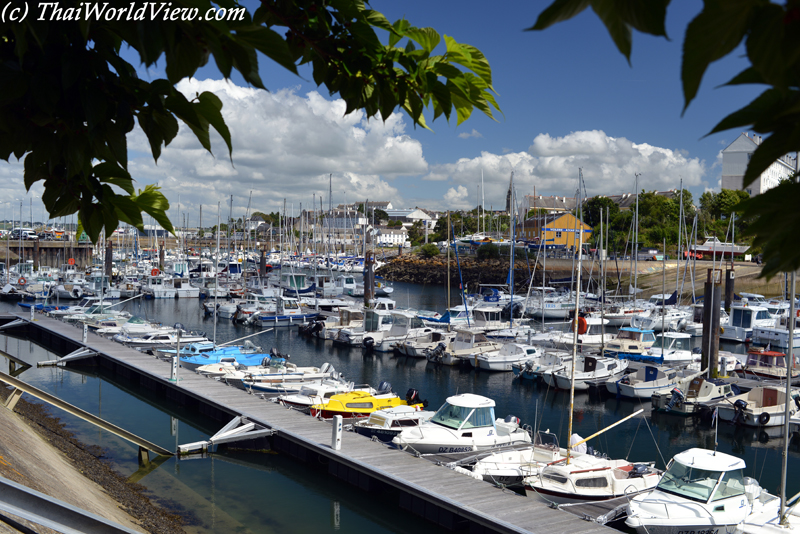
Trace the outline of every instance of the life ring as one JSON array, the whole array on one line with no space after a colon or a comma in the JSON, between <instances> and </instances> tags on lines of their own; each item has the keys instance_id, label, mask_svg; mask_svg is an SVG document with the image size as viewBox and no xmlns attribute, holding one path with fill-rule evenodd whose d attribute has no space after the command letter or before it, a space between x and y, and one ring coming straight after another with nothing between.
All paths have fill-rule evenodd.
<instances>
[{"instance_id":1,"label":"life ring","mask_svg":"<svg viewBox=\"0 0 800 534\"><path fill-rule=\"evenodd\" d=\"M576 322L577 322L578 335L584 335L588 330L588 323L584 317L580 317L576 320L573 320L571 328L574 333Z\"/></svg>"},{"instance_id":2,"label":"life ring","mask_svg":"<svg viewBox=\"0 0 800 534\"><path fill-rule=\"evenodd\" d=\"M157 268L153 268L151 271L151 276L158 276L159 274L159 269Z\"/></svg>"},{"instance_id":3,"label":"life ring","mask_svg":"<svg viewBox=\"0 0 800 534\"><path fill-rule=\"evenodd\" d=\"M763 426L764 425L765 425L769 422L770 418L770 414L766 412L763 412L759 415L758 420L759 424Z\"/></svg>"},{"instance_id":4,"label":"life ring","mask_svg":"<svg viewBox=\"0 0 800 534\"><path fill-rule=\"evenodd\" d=\"M27 282L26 278L23 276L21 276L18 280L18 284L21 285L25 285Z\"/></svg>"}]
</instances>

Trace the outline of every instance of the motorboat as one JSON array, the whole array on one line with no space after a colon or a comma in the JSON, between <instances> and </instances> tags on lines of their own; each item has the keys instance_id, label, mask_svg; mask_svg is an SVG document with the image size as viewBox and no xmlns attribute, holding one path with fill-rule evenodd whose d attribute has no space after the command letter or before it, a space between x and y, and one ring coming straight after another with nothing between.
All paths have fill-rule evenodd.
<instances>
[{"instance_id":1,"label":"motorboat","mask_svg":"<svg viewBox=\"0 0 800 534\"><path fill-rule=\"evenodd\" d=\"M660 332L664 330L678 330L681 321L686 321L693 317L693 313L685 309L670 306L668 307L656 307L650 310L648 314L640 314L632 317L631 322L632 327Z\"/></svg>"},{"instance_id":2,"label":"motorboat","mask_svg":"<svg viewBox=\"0 0 800 534\"><path fill-rule=\"evenodd\" d=\"M218 363L225 358L233 357L240 363L247 365L259 365L265 357L275 355L263 353L261 347L257 346L249 340L245 340L244 344L239 346L219 346L210 341L182 345L180 349L180 366L192 370L204 365ZM168 358L175 355L175 349L168 349L159 348L157 353Z\"/></svg>"},{"instance_id":3,"label":"motorboat","mask_svg":"<svg viewBox=\"0 0 800 534\"><path fill-rule=\"evenodd\" d=\"M305 313L300 306L299 301L295 298L280 296L276 298L276 310L273 312L261 311L254 313L247 319L246 324L254 323L264 327L284 327L299 326L308 320L319 315L317 312Z\"/></svg>"},{"instance_id":4,"label":"motorboat","mask_svg":"<svg viewBox=\"0 0 800 534\"><path fill-rule=\"evenodd\" d=\"M443 332L435 330L428 333L427 335L403 342L398 348L399 354L415 358L426 358L425 351L435 349L441 342L446 346L454 340L456 336L456 332Z\"/></svg>"},{"instance_id":5,"label":"motorboat","mask_svg":"<svg viewBox=\"0 0 800 534\"><path fill-rule=\"evenodd\" d=\"M528 430L520 426L519 419L513 416L508 416L504 419L495 419L495 403L492 399L474 394L467 393L449 397L430 420L414 428L405 429L391 441L396 447L422 454L455 453L489 449L521 443L531 443L531 436Z\"/></svg>"},{"instance_id":6,"label":"motorboat","mask_svg":"<svg viewBox=\"0 0 800 534\"><path fill-rule=\"evenodd\" d=\"M407 341L423 338L432 333L434 329L426 326L420 318L414 313L405 311L392 311L389 331L379 327L384 324L382 317L379 324L378 313L367 309L364 326L365 331L361 344L363 349L379 352L393 352L398 346L402 345Z\"/></svg>"},{"instance_id":7,"label":"motorboat","mask_svg":"<svg viewBox=\"0 0 800 534\"><path fill-rule=\"evenodd\" d=\"M534 380L542 378L544 372L556 372L566 367L567 363L572 361L572 354L566 351L552 350L547 350L542 353L532 358L521 361L512 365L512 370L515 376L526 379Z\"/></svg>"},{"instance_id":8,"label":"motorboat","mask_svg":"<svg viewBox=\"0 0 800 534\"><path fill-rule=\"evenodd\" d=\"M361 325L350 328L343 328L338 331L336 336L332 341L336 344L352 346L356 347L361 346L365 338L369 337L371 340L371 346L374 347L376 337L382 339L382 336L392 328L394 318L391 311L387 310L373 309L368 309L364 311L364 318Z\"/></svg>"},{"instance_id":9,"label":"motorboat","mask_svg":"<svg viewBox=\"0 0 800 534\"><path fill-rule=\"evenodd\" d=\"M432 418L435 412L426 410L422 410L417 407L403 405L376 411L370 414L368 418L363 418L353 423L352 430L359 434L372 438L372 436L385 443L389 443L404 430L412 427L416 427Z\"/></svg>"},{"instance_id":10,"label":"motorboat","mask_svg":"<svg viewBox=\"0 0 800 534\"><path fill-rule=\"evenodd\" d=\"M779 498L766 494L754 479L744 476L745 462L740 458L720 452L698 448L693 448L675 455L669 463L657 486L652 492L633 497L627 507L626 525L641 534L720 533L731 532L750 516L779 505Z\"/></svg>"},{"instance_id":11,"label":"motorboat","mask_svg":"<svg viewBox=\"0 0 800 534\"><path fill-rule=\"evenodd\" d=\"M177 293L172 283L172 279L168 279L162 274L158 272L158 269L153 269L151 275L146 278L146 282L142 287L142 292L147 299L172 299L176 298Z\"/></svg>"},{"instance_id":12,"label":"motorboat","mask_svg":"<svg viewBox=\"0 0 800 534\"><path fill-rule=\"evenodd\" d=\"M731 307L729 320L727 325L721 326L720 331L719 338L723 340L738 342L745 342L752 340L755 327L773 327L775 323L775 319L771 317L766 307L754 306L746 304L733 304Z\"/></svg>"},{"instance_id":13,"label":"motorboat","mask_svg":"<svg viewBox=\"0 0 800 534\"><path fill-rule=\"evenodd\" d=\"M655 342L644 354L630 353L619 354L619 358L624 358L628 360L644 362L670 366L685 366L699 359L699 355L693 353L692 338L690 334L679 332L662 332L657 336Z\"/></svg>"},{"instance_id":14,"label":"motorboat","mask_svg":"<svg viewBox=\"0 0 800 534\"><path fill-rule=\"evenodd\" d=\"M654 343L656 338L653 330L645 330L633 327L624 327L619 330L616 337L609 342L605 348L607 353L609 352L617 354L620 358L627 358L631 355L643 355Z\"/></svg>"},{"instance_id":15,"label":"motorboat","mask_svg":"<svg viewBox=\"0 0 800 534\"><path fill-rule=\"evenodd\" d=\"M205 333L197 332L185 331L181 325L177 323L175 328L170 331L156 332L139 336L129 336L122 334L118 334L112 337L112 339L129 347L144 351L150 351L160 349L169 349L176 348L178 343L194 343L203 341L207 341ZM180 338L177 332L180 331Z\"/></svg>"},{"instance_id":16,"label":"motorboat","mask_svg":"<svg viewBox=\"0 0 800 534\"><path fill-rule=\"evenodd\" d=\"M284 406L308 413L312 405L319 405L326 404L332 396L353 391L365 391L373 393L378 393L375 389L367 385L356 386L353 382L349 382L341 378L327 378L304 384L297 393L275 397L274 401Z\"/></svg>"},{"instance_id":17,"label":"motorboat","mask_svg":"<svg viewBox=\"0 0 800 534\"><path fill-rule=\"evenodd\" d=\"M427 405L427 401L421 401L417 389L408 389L404 399L391 391L391 385L384 381L379 386L376 393L365 391L354 391L332 396L327 403L312 405L309 413L314 417L329 419L336 415L340 415L345 418L358 418L367 417L373 412L404 405L423 408Z\"/></svg>"},{"instance_id":18,"label":"motorboat","mask_svg":"<svg viewBox=\"0 0 800 534\"><path fill-rule=\"evenodd\" d=\"M624 374L628 366L628 360L618 360L614 358L583 355L578 355L576 367L573 372L571 359L564 368L556 371L544 371L543 376L544 380L552 387L563 389L570 389L572 381L576 391L583 391L588 390L590 381L595 382L603 382L613 378L617 378Z\"/></svg>"},{"instance_id":19,"label":"motorboat","mask_svg":"<svg viewBox=\"0 0 800 534\"><path fill-rule=\"evenodd\" d=\"M477 354L472 358L468 360L475 368L488 371L512 371L512 365L525 360L529 360L543 354L543 349L532 346L519 343L506 343L497 351L484 352Z\"/></svg>"},{"instance_id":20,"label":"motorboat","mask_svg":"<svg viewBox=\"0 0 800 534\"><path fill-rule=\"evenodd\" d=\"M690 252L686 255L694 254L699 260L706 256L716 256L718 255L732 257L732 255L743 255L750 247L746 245L736 245L733 243L722 242L716 237L707 237L702 245L698 245L694 244L689 247Z\"/></svg>"},{"instance_id":21,"label":"motorboat","mask_svg":"<svg viewBox=\"0 0 800 534\"><path fill-rule=\"evenodd\" d=\"M430 362L446 365L457 365L466 360L484 352L497 351L502 347L502 343L489 341L481 330L464 329L456 330L456 336L453 342L447 345L440 343L433 349L429 349L426 353L426 357Z\"/></svg>"},{"instance_id":22,"label":"motorboat","mask_svg":"<svg viewBox=\"0 0 800 534\"><path fill-rule=\"evenodd\" d=\"M787 317L776 317L774 326L754 326L753 331L752 340L754 344L761 345L768 345L771 347L775 347L786 350L789 346L789 333ZM800 348L800 317L794 317L795 324L792 339L792 347L796 349Z\"/></svg>"},{"instance_id":23,"label":"motorboat","mask_svg":"<svg viewBox=\"0 0 800 534\"><path fill-rule=\"evenodd\" d=\"M591 502L615 499L619 497L629 497L651 491L658 484L661 477L661 471L655 468L652 463L636 463L621 459L612 459L587 453L579 446L573 448L568 457L557 460L543 467L534 475L525 477L523 484L527 496L536 498L547 503L555 502L561 504L579 502Z\"/></svg>"},{"instance_id":24,"label":"motorboat","mask_svg":"<svg viewBox=\"0 0 800 534\"><path fill-rule=\"evenodd\" d=\"M651 399L652 410L662 411L679 415L689 415L698 414L707 409L706 407L721 400L740 394L738 386L726 382L720 379L706 379L701 376L691 376L679 379L675 387L668 391L657 391L652 394Z\"/></svg>"},{"instance_id":25,"label":"motorboat","mask_svg":"<svg viewBox=\"0 0 800 534\"><path fill-rule=\"evenodd\" d=\"M745 363L736 367L736 374L744 378L753 377L772 379L780 379L785 382L787 375L786 360L786 356L783 352L773 351L768 348L752 348L748 351ZM796 357L791 370L791 378L794 379L800 377L800 370Z\"/></svg>"},{"instance_id":26,"label":"motorboat","mask_svg":"<svg viewBox=\"0 0 800 534\"><path fill-rule=\"evenodd\" d=\"M607 380L605 385L608 392L619 397L644 399L649 398L657 391L670 390L678 384L678 372L675 368L652 365L647 365L638 369L635 373L627 374L620 378Z\"/></svg>"},{"instance_id":27,"label":"motorboat","mask_svg":"<svg viewBox=\"0 0 800 534\"><path fill-rule=\"evenodd\" d=\"M747 426L766 427L782 426L785 422L785 417L787 397L785 387L773 386L758 386L745 393L727 398L716 404L719 420ZM796 390L791 390L789 402L794 404L792 410L800 410L800 393Z\"/></svg>"}]
</instances>

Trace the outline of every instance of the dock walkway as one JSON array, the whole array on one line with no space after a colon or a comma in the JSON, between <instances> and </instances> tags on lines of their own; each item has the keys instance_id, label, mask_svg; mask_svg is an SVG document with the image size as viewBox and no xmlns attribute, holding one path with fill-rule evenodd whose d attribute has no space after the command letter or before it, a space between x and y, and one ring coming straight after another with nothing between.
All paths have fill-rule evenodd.
<instances>
[{"instance_id":1,"label":"dock walkway","mask_svg":"<svg viewBox=\"0 0 800 534\"><path fill-rule=\"evenodd\" d=\"M327 423L184 369L179 369L177 384L170 381L171 364L96 335L89 335L86 344L82 344L82 331L69 324L37 314L34 322L21 326L31 337L47 341L60 341L49 345L60 345L68 351L85 347L98 353L101 365L109 366L119 374L130 377L137 375L142 383L150 381L166 388L169 396L212 412L218 411L217 416L241 416L277 431L271 439L275 448L301 460L324 457L328 464L328 473L370 492L379 490L386 486L398 491L400 507L448 529L468 528L470 532L537 533L569 532L573 534L610 533L608 527L550 507L543 503L465 476L402 451L392 449L352 432L343 433L341 450L334 450L330 447L332 427ZM9 314L0 317L0 325L24 317Z\"/></svg>"}]
</instances>

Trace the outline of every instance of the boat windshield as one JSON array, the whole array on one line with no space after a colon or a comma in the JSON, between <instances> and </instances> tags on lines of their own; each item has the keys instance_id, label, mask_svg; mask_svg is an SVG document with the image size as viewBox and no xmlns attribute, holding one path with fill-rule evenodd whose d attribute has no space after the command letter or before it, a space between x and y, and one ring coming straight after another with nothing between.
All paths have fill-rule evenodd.
<instances>
[{"instance_id":1,"label":"boat windshield","mask_svg":"<svg viewBox=\"0 0 800 534\"><path fill-rule=\"evenodd\" d=\"M638 332L627 330L620 330L617 335L617 339L634 340L638 340L640 333Z\"/></svg>"},{"instance_id":2,"label":"boat windshield","mask_svg":"<svg viewBox=\"0 0 800 534\"><path fill-rule=\"evenodd\" d=\"M493 426L494 418L494 407L478 408L472 408L452 405L446 402L436 413L431 419L431 421L446 427L455 429Z\"/></svg>"},{"instance_id":3,"label":"boat windshield","mask_svg":"<svg viewBox=\"0 0 800 534\"><path fill-rule=\"evenodd\" d=\"M662 347L662 341L664 344L664 348L672 350L685 350L690 351L692 350L691 343L691 338L676 337L664 336L662 335L657 337L651 348L657 349Z\"/></svg>"},{"instance_id":4,"label":"boat windshield","mask_svg":"<svg viewBox=\"0 0 800 534\"><path fill-rule=\"evenodd\" d=\"M656 489L672 494L684 497L691 500L704 503L708 502L717 483L724 472L701 469L685 465L673 460L659 483Z\"/></svg>"}]
</instances>

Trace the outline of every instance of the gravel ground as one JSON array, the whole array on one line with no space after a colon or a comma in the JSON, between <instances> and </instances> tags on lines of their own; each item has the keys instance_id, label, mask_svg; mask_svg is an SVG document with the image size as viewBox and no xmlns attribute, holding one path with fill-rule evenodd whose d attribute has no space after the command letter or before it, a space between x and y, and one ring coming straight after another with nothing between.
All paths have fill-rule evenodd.
<instances>
[{"instance_id":1,"label":"gravel ground","mask_svg":"<svg viewBox=\"0 0 800 534\"><path fill-rule=\"evenodd\" d=\"M174 507L174 503L163 501L156 503L156 497L148 493L146 488L138 484L129 483L125 478L113 470L103 458L103 450L99 447L82 443L68 430L58 417L53 416L46 405L30 403L21 398L15 408L15 413L19 416L54 448L62 453L73 467L87 478L101 487L117 503L119 508L136 520L142 530L155 534L175 534L185 532L182 527L183 521L181 516L168 512L163 506ZM0 464L0 475L69 502L67 498L47 491L47 483L41 480L42 473L38 473L39 482L31 484L29 473L26 473L24 459L13 457L15 435L5 435L2 439L2 452ZM0 398L5 399L10 391L5 388L0 388ZM53 472L52 477L60 478L61 473ZM50 471L51 466L47 465L44 472Z\"/></svg>"}]
</instances>

